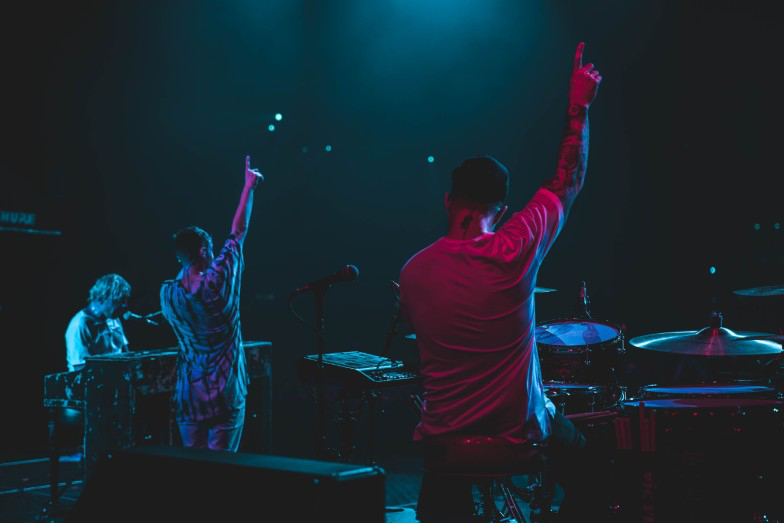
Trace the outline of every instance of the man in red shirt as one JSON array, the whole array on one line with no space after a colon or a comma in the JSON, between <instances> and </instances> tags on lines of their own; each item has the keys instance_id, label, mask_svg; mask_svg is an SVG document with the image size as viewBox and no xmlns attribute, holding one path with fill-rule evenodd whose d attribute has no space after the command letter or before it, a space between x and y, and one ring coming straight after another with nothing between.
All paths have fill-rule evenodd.
<instances>
[{"instance_id":1,"label":"man in red shirt","mask_svg":"<svg viewBox=\"0 0 784 523\"><path fill-rule=\"evenodd\" d=\"M583 186L588 150L588 109L596 94L601 77L592 64L582 65L583 43L577 48L571 80L565 132L559 150L555 176L534 194L530 202L494 232L506 211L509 171L490 156L470 158L452 172L452 189L445 199L448 216L448 233L410 259L400 272L400 302L403 316L416 333L425 392L421 423L415 428L415 439L460 433L484 434L503 437L514 443L550 441L552 447L583 448L585 439L545 396L535 339L534 290L539 267L560 231L573 202ZM427 474L423 481L418 511L421 518L455 517L460 504L458 497L442 489L442 504L438 500L437 490Z\"/></svg>"}]
</instances>

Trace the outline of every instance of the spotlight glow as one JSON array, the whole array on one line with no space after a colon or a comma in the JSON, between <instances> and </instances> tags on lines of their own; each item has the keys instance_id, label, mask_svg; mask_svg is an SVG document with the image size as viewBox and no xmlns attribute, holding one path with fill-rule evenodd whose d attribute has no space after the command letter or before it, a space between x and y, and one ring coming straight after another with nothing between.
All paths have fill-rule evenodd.
<instances>
[{"instance_id":1,"label":"spotlight glow","mask_svg":"<svg viewBox=\"0 0 784 523\"><path fill-rule=\"evenodd\" d=\"M428 164L429 163L434 163L435 159L433 155L427 157Z\"/></svg>"},{"instance_id":2,"label":"spotlight glow","mask_svg":"<svg viewBox=\"0 0 784 523\"><path fill-rule=\"evenodd\" d=\"M326 145L325 147L325 151L327 152L331 152L332 148L332 146L330 145Z\"/></svg>"},{"instance_id":3,"label":"spotlight glow","mask_svg":"<svg viewBox=\"0 0 784 523\"><path fill-rule=\"evenodd\" d=\"M761 226L759 223L755 223L754 225L754 229L756 230L760 230Z\"/></svg>"},{"instance_id":4,"label":"spotlight glow","mask_svg":"<svg viewBox=\"0 0 784 523\"><path fill-rule=\"evenodd\" d=\"M716 273L716 268L715 266L711 266L709 269L709 273L712 275Z\"/></svg>"},{"instance_id":5,"label":"spotlight glow","mask_svg":"<svg viewBox=\"0 0 784 523\"><path fill-rule=\"evenodd\" d=\"M276 113L275 116L275 120L277 121L281 121L283 117L281 113Z\"/></svg>"},{"instance_id":6,"label":"spotlight glow","mask_svg":"<svg viewBox=\"0 0 784 523\"><path fill-rule=\"evenodd\" d=\"M268 126L268 130L271 132L274 132L275 130L275 125L271 124Z\"/></svg>"}]
</instances>

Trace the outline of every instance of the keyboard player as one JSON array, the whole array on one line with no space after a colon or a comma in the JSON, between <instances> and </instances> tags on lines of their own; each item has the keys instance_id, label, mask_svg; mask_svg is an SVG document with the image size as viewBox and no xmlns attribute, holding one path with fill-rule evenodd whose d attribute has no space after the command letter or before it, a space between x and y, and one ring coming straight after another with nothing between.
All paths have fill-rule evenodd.
<instances>
[{"instance_id":1,"label":"keyboard player","mask_svg":"<svg viewBox=\"0 0 784 523\"><path fill-rule=\"evenodd\" d=\"M89 291L88 306L79 311L70 321L65 334L67 367L69 371L81 370L85 364L85 357L90 356L124 352L128 350L128 341L124 333L120 317L127 311L131 290L129 283L119 274L107 274L99 278Z\"/></svg>"}]
</instances>

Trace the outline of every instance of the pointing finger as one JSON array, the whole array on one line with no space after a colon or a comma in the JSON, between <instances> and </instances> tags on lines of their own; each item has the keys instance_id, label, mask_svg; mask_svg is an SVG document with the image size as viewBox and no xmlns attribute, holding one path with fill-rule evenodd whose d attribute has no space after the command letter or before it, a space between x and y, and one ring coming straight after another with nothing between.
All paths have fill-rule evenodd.
<instances>
[{"instance_id":1,"label":"pointing finger","mask_svg":"<svg viewBox=\"0 0 784 523\"><path fill-rule=\"evenodd\" d=\"M574 71L579 70L582 66L582 57L584 46L584 42L580 42L577 47L577 48L574 60Z\"/></svg>"}]
</instances>

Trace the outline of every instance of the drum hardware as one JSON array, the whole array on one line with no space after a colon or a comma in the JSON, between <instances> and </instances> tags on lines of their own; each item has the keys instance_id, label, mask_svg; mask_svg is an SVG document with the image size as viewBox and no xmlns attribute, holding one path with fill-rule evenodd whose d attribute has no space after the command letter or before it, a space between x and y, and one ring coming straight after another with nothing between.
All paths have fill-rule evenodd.
<instances>
[{"instance_id":1,"label":"drum hardware","mask_svg":"<svg viewBox=\"0 0 784 523\"><path fill-rule=\"evenodd\" d=\"M590 299L587 292L586 282L581 280L580 287L580 296L583 313L585 318L591 319L590 308Z\"/></svg>"}]
</instances>

